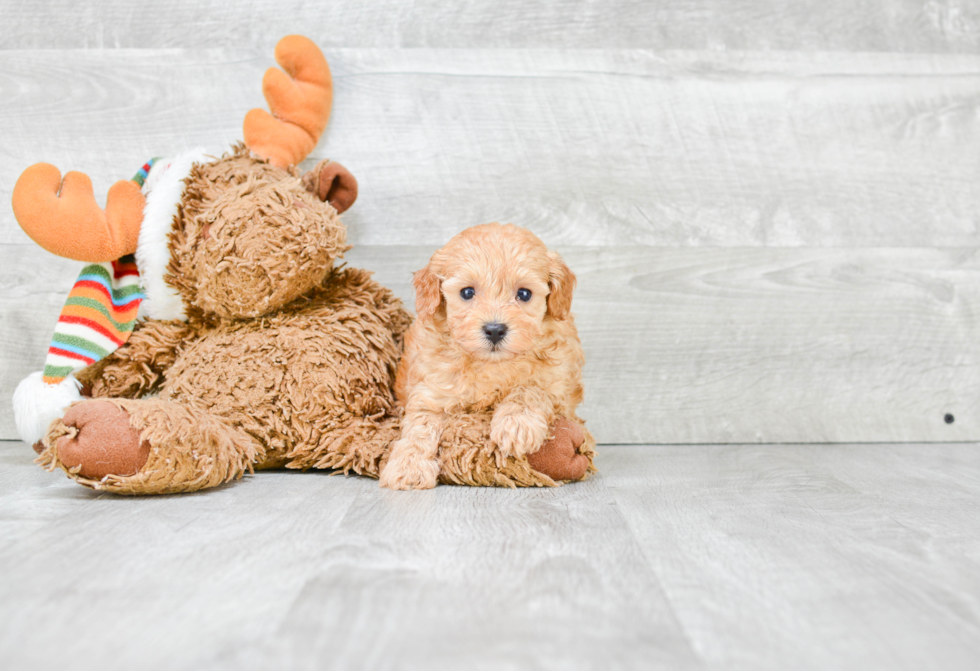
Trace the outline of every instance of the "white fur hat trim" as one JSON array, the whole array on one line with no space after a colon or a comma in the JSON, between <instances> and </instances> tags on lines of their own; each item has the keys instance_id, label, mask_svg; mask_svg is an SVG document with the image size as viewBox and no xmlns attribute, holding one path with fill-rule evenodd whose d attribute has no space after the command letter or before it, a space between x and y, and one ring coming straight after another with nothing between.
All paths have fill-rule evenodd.
<instances>
[{"instance_id":1,"label":"white fur hat trim","mask_svg":"<svg viewBox=\"0 0 980 671\"><path fill-rule=\"evenodd\" d=\"M169 237L185 187L185 181L195 163L207 163L214 159L201 148L196 148L170 159L161 159L154 164L145 182L147 193L136 253L136 259L144 291L147 297L141 306L141 315L160 320L186 320L186 314L182 298L177 291L165 282L164 278L170 258Z\"/></svg>"},{"instance_id":2,"label":"white fur hat trim","mask_svg":"<svg viewBox=\"0 0 980 671\"><path fill-rule=\"evenodd\" d=\"M65 410L71 403L81 400L80 384L76 378L70 375L57 384L45 384L42 372L35 372L22 380L18 385L13 395L13 403L15 422L20 439L32 446L43 437L52 421L63 416Z\"/></svg>"}]
</instances>

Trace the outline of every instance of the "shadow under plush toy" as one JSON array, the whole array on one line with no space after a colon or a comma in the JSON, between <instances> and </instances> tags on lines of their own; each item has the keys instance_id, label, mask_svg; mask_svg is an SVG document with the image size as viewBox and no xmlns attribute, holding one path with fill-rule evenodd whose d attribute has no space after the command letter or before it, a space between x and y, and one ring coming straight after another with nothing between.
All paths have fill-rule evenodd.
<instances>
[{"instance_id":1,"label":"shadow under plush toy","mask_svg":"<svg viewBox=\"0 0 980 671\"><path fill-rule=\"evenodd\" d=\"M20 225L39 245L60 256L87 262L60 316L43 371L22 380L13 398L20 436L40 453L38 462L95 489L128 494L184 493L222 484L256 468L334 469L377 477L399 432L399 412L392 389L403 337L411 321L398 299L362 270L332 265L347 250L345 229L337 216L357 198L357 182L342 165L324 160L304 176L294 167L314 149L329 116L333 93L329 68L320 50L306 38L291 35L278 43L275 57L289 75L270 67L262 85L272 112L252 110L244 120L245 143L217 160L198 150L148 163L132 181L119 182L110 189L105 210L96 205L90 180L79 172L62 176L56 167L38 163L24 172L14 188L13 208ZM498 460L486 426L470 421L445 427L440 480L459 484L515 486L554 485L547 473L566 473L582 433L559 427L538 451L537 472L525 458ZM578 449L592 460L591 438Z\"/></svg>"}]
</instances>

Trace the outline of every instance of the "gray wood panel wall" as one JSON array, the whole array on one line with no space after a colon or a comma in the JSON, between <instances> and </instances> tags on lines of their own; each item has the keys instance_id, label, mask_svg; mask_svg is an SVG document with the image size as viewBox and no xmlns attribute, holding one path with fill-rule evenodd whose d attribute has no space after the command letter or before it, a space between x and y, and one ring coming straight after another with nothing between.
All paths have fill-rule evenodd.
<instances>
[{"instance_id":1,"label":"gray wood panel wall","mask_svg":"<svg viewBox=\"0 0 980 671\"><path fill-rule=\"evenodd\" d=\"M240 138L245 111L263 104L259 82L279 36L302 31L323 46L335 76L335 104L330 126L308 163L327 156L344 162L361 181L361 199L347 215L354 264L371 268L411 306L410 276L447 237L469 225L496 220L524 224L565 254L580 280L574 307L587 353L585 416L602 443L980 441L980 4L955 0L776 2L769 0L469 2L338 2L315 6L293 0L238 3L0 2L0 126L5 130L0 161L0 438L15 438L9 400L18 379L40 367L56 316L80 265L41 252L18 228L9 207L11 188L22 169L39 160L90 174L99 195L150 157L202 145L218 153Z\"/></svg>"}]
</instances>

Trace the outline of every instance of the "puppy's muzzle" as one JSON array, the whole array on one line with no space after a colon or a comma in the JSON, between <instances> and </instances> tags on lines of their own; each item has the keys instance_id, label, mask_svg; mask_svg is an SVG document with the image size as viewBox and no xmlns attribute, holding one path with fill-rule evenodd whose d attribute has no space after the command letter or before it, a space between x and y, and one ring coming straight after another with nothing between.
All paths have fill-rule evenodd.
<instances>
[{"instance_id":1,"label":"puppy's muzzle","mask_svg":"<svg viewBox=\"0 0 980 671\"><path fill-rule=\"evenodd\" d=\"M483 331L488 341L495 346L501 342L507 334L508 329L507 325L497 322L488 323L483 326Z\"/></svg>"}]
</instances>

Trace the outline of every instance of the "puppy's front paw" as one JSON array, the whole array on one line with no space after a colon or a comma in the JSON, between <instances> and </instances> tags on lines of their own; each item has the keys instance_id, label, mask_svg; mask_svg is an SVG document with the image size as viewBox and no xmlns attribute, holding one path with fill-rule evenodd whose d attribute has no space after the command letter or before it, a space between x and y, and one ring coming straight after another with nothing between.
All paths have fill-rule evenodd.
<instances>
[{"instance_id":1,"label":"puppy's front paw","mask_svg":"<svg viewBox=\"0 0 980 671\"><path fill-rule=\"evenodd\" d=\"M421 458L407 454L403 441L399 440L392 445L391 456L379 476L379 486L395 490L428 489L435 487L437 483L440 468L438 460Z\"/></svg>"},{"instance_id":2,"label":"puppy's front paw","mask_svg":"<svg viewBox=\"0 0 980 671\"><path fill-rule=\"evenodd\" d=\"M511 411L498 409L491 421L491 440L497 444L503 456L510 456L520 458L540 447L548 436L548 425L544 418L536 413L521 410Z\"/></svg>"}]
</instances>

